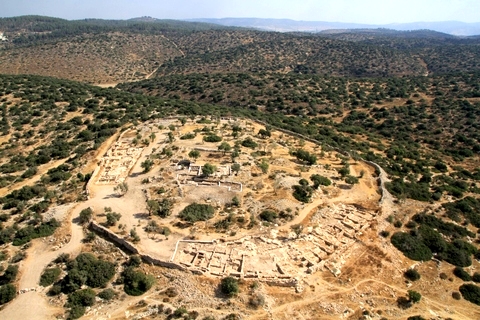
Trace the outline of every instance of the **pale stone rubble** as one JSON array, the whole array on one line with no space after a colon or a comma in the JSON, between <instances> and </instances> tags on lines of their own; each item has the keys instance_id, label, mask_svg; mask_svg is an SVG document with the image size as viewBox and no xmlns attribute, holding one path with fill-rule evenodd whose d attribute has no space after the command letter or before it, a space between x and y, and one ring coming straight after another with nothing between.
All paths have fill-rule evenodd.
<instances>
[{"instance_id":1,"label":"pale stone rubble","mask_svg":"<svg viewBox=\"0 0 480 320\"><path fill-rule=\"evenodd\" d=\"M99 184L115 185L124 181L140 156L143 150L141 147L132 146L132 142L131 139L122 138L128 131L127 129L122 135L108 151L106 155L101 159L101 163L99 167L103 169L100 173L96 183Z\"/></svg>"},{"instance_id":2,"label":"pale stone rubble","mask_svg":"<svg viewBox=\"0 0 480 320\"><path fill-rule=\"evenodd\" d=\"M154 264L165 265L170 263L179 269L187 269L195 273L222 277L228 275L249 279L255 279L278 285L295 286L300 290L300 279L319 270L328 270L336 276L340 275L345 251L355 243L357 239L376 217L377 212L368 212L353 206L341 204L332 204L317 210L313 217L309 227L305 228L302 234L298 235L292 232L279 238L277 230L273 229L270 235L244 237L234 241L212 241L200 242L183 240L179 242L171 261L156 261L156 257L148 257ZM229 191L240 192L244 189L242 184L233 180L231 167L227 165L218 165L215 173L207 179L198 179L202 172L202 165L179 159L172 159L171 165L166 168L166 172L173 176L181 196L183 196L183 188L199 188L203 186L225 188ZM123 181L142 153L143 148L132 146L132 131L126 130L102 159L99 167L98 179L94 180L98 184L117 184ZM281 182L287 186L298 181L298 177L291 177L284 176ZM292 207L296 205L289 200L284 206ZM219 152L213 149L201 151ZM275 159L278 163L286 159ZM276 202L287 201L286 199L281 199ZM147 199L151 197L146 191ZM168 125L168 121L161 125Z\"/></svg>"},{"instance_id":3,"label":"pale stone rubble","mask_svg":"<svg viewBox=\"0 0 480 320\"><path fill-rule=\"evenodd\" d=\"M187 166L184 166L179 163L175 164L176 170L176 178L179 183L183 185L204 186L216 186L226 188L230 191L234 191L241 192L243 189L242 183L231 181L232 171L230 166L226 165L217 166L216 171L212 176L207 179L199 179L198 177L202 175L202 166L197 164L191 163Z\"/></svg>"},{"instance_id":4,"label":"pale stone rubble","mask_svg":"<svg viewBox=\"0 0 480 320\"><path fill-rule=\"evenodd\" d=\"M341 261L341 255L353 244L364 229L368 227L375 214L360 210L355 206L340 205L332 205L318 210L313 219L322 227L307 227L304 233L297 236L294 232L285 238L278 238L276 230L272 230L270 236L247 236L234 241L214 241L210 242L180 241L175 254L172 258L172 262L179 264L197 274L207 274L221 277L229 275L249 279L255 279L280 285L295 286L299 283L298 279L317 271L327 269L338 277L341 266L331 261Z\"/></svg>"}]
</instances>

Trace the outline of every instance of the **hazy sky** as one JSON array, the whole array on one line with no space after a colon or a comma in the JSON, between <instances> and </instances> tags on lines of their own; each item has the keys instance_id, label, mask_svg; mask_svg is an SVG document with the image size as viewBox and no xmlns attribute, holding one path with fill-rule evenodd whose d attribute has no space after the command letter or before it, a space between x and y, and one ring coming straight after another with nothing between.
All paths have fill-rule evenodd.
<instances>
[{"instance_id":1,"label":"hazy sky","mask_svg":"<svg viewBox=\"0 0 480 320\"><path fill-rule=\"evenodd\" d=\"M335 22L345 22L379 24L413 22L424 22L454 20L466 22L480 22L480 0L64 0L63 0L0 0L0 17L6 17L24 15L43 15L71 19L95 18L114 19L125 19L143 16L150 16L163 19L215 18L234 17L284 18L299 20L311 20Z\"/></svg>"}]
</instances>

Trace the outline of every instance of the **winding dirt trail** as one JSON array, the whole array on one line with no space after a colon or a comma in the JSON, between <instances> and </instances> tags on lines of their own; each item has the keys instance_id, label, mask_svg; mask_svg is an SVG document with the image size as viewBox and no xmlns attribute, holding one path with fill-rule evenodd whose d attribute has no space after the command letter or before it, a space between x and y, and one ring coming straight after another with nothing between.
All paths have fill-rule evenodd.
<instances>
[{"instance_id":1,"label":"winding dirt trail","mask_svg":"<svg viewBox=\"0 0 480 320\"><path fill-rule=\"evenodd\" d=\"M69 242L57 251L53 251L49 248L49 244L40 239L32 240L32 245L27 252L27 259L23 261L20 269L21 275L19 282L19 289L37 288L37 291L31 291L19 295L0 312L0 319L53 319L58 312L63 313L63 310L58 310L48 304L45 297L44 288L40 287L38 283L42 272L47 265L59 255L63 253L74 255L80 252L82 245L81 241L83 237L83 227L72 221L78 215L81 210L89 206L87 203L82 203L72 209L68 220L71 226L71 238Z\"/></svg>"},{"instance_id":2,"label":"winding dirt trail","mask_svg":"<svg viewBox=\"0 0 480 320\"><path fill-rule=\"evenodd\" d=\"M82 240L84 236L82 226L73 221L79 214L81 210L91 206L91 200L78 204L70 210L64 223L68 223L67 228L70 228L70 241L58 250L52 252L50 244L43 241L43 239L35 239L27 252L27 258L20 264L20 278L18 282L18 290L37 288L36 291L30 291L19 295L10 303L0 310L0 319L56 319L55 314L63 314L64 310L49 305L45 296L44 288L39 286L39 281L41 274L46 266L59 255L63 253L67 253L71 255L76 255L81 251L82 245ZM117 138L119 134L117 133L106 141L106 142L95 154L90 165L85 166L84 171L89 171ZM67 161L63 159L56 162L39 168L41 172ZM36 182L33 178L15 186L8 190L10 192L14 189L18 189L24 185ZM35 176L40 178L40 175Z\"/></svg>"}]
</instances>

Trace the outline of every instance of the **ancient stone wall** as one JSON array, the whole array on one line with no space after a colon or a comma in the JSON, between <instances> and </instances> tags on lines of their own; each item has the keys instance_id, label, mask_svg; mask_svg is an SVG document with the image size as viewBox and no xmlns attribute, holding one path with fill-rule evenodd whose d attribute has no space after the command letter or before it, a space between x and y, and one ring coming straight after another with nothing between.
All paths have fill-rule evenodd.
<instances>
[{"instance_id":1,"label":"ancient stone wall","mask_svg":"<svg viewBox=\"0 0 480 320\"><path fill-rule=\"evenodd\" d=\"M184 267L176 263L162 260L153 257L147 254L140 252L132 243L93 221L91 221L89 227L92 230L98 233L107 239L128 252L134 254L138 254L144 262L163 267L182 270L186 270Z\"/></svg>"},{"instance_id":2,"label":"ancient stone wall","mask_svg":"<svg viewBox=\"0 0 480 320\"><path fill-rule=\"evenodd\" d=\"M116 234L104 227L100 225L93 221L91 221L89 227L92 230L98 233L104 237L130 253L135 254L139 254L138 250L132 243L128 241Z\"/></svg>"},{"instance_id":3,"label":"ancient stone wall","mask_svg":"<svg viewBox=\"0 0 480 320\"><path fill-rule=\"evenodd\" d=\"M158 259L146 254L140 254L141 257L144 262L163 267L174 269L178 269L183 271L187 270L184 267L176 263L162 260Z\"/></svg>"}]
</instances>

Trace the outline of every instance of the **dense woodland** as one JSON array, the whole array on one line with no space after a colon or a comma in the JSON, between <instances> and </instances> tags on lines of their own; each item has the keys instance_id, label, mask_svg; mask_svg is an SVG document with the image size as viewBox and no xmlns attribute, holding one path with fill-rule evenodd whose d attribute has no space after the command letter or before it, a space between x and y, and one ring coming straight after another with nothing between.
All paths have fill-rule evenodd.
<instances>
[{"instance_id":1,"label":"dense woodland","mask_svg":"<svg viewBox=\"0 0 480 320\"><path fill-rule=\"evenodd\" d=\"M387 187L397 200L411 199L442 204L440 211L420 213L412 217L405 228L392 235L391 242L412 260L429 260L434 256L460 268L469 266L474 258L480 258L477 248L467 240L476 236L467 227L480 228L480 168L478 162L480 147L480 41L479 37L459 38L429 31L401 32L385 30L315 34L286 34L144 18L125 21L84 20L74 21L32 16L0 19L0 28L11 41L0 45L0 93L0 186L4 189L26 181L24 186L0 198L2 209L1 222L15 221L15 226L5 227L0 223L0 244L24 245L32 239L52 234L59 225L55 220L44 221L41 216L50 206L83 199L82 191L91 174L79 169L100 145L127 125L171 115L201 115L215 118L230 115L264 121L272 130L282 128L320 143L325 151L336 149L356 160L362 159L376 162L386 170L391 180ZM149 74L151 79L120 84L115 89L106 89L70 80L75 79L93 83L146 79ZM69 66L62 72L58 71L59 62ZM41 178L30 183L30 178L40 174ZM10 292L10 281L1 289ZM309 202L302 192L301 201Z\"/></svg>"}]
</instances>

